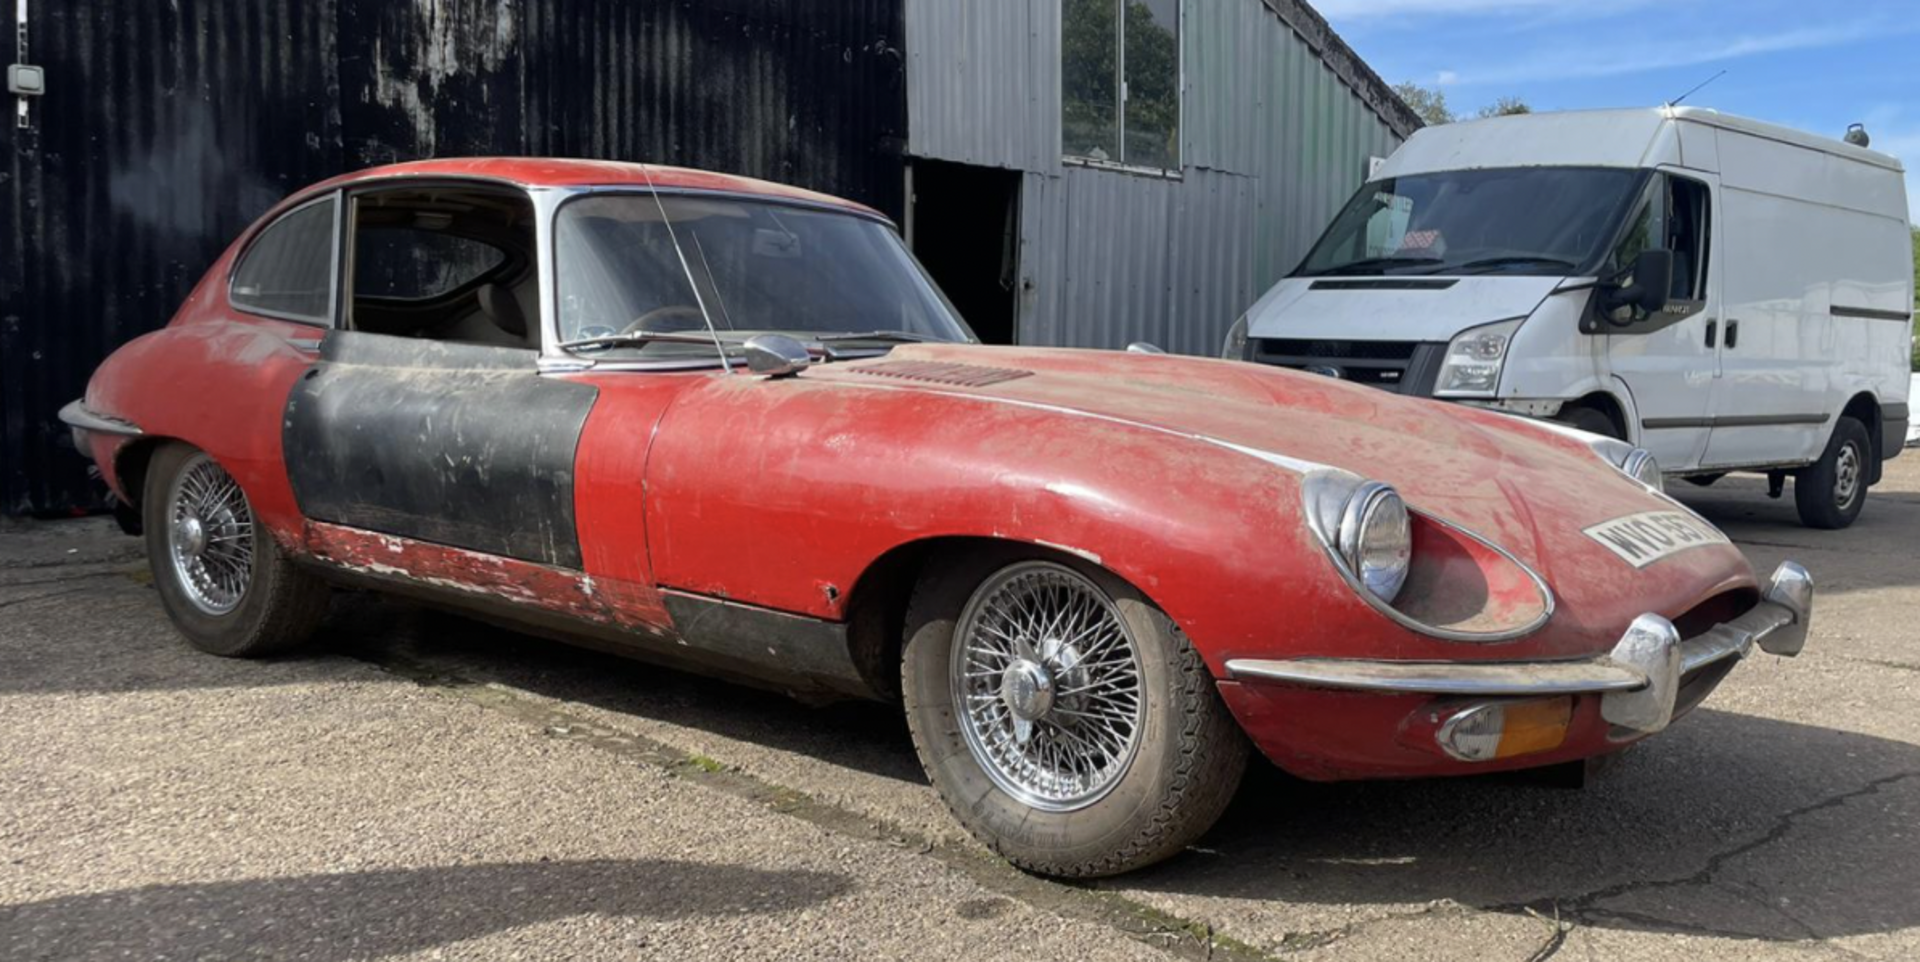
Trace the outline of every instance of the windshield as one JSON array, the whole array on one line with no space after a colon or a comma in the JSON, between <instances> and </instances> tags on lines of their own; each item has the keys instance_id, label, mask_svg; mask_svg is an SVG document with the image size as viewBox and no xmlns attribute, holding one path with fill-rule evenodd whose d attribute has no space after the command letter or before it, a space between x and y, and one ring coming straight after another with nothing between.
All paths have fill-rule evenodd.
<instances>
[{"instance_id":1,"label":"windshield","mask_svg":"<svg viewBox=\"0 0 1920 962\"><path fill-rule=\"evenodd\" d=\"M696 333L707 337L709 315L719 339L731 345L758 333L777 332L808 340L851 334L874 334L877 347L890 340L971 341L973 336L889 227L868 217L730 197L622 193L590 195L564 204L557 215L555 249L559 331L562 342L645 333ZM594 349L649 356L714 356L715 345L691 338Z\"/></svg>"},{"instance_id":2,"label":"windshield","mask_svg":"<svg viewBox=\"0 0 1920 962\"><path fill-rule=\"evenodd\" d=\"M1345 207L1296 272L1297 276L1480 273L1571 275L1597 262L1604 254L1645 174L1631 169L1534 167L1434 172L1369 182Z\"/></svg>"}]
</instances>

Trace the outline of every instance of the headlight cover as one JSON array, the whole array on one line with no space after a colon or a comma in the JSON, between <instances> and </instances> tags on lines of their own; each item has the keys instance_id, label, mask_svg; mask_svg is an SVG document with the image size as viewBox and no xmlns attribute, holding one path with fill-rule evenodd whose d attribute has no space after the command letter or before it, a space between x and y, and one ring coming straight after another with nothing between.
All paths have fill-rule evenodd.
<instances>
[{"instance_id":1,"label":"headlight cover","mask_svg":"<svg viewBox=\"0 0 1920 962\"><path fill-rule=\"evenodd\" d=\"M1225 337L1220 357L1230 360L1241 360L1248 359L1248 317L1244 313L1234 323Z\"/></svg>"},{"instance_id":2,"label":"headlight cover","mask_svg":"<svg viewBox=\"0 0 1920 962\"><path fill-rule=\"evenodd\" d=\"M1634 448L1625 457L1619 466L1624 473L1652 489L1656 491L1664 492L1664 479L1662 470L1654 456L1644 449Z\"/></svg>"},{"instance_id":3,"label":"headlight cover","mask_svg":"<svg viewBox=\"0 0 1920 962\"><path fill-rule=\"evenodd\" d=\"M1331 470L1309 474L1305 488L1309 522L1359 588L1374 596L1380 603L1390 605L1405 585L1412 558L1411 520L1405 503L1391 486L1379 481L1366 481L1345 471Z\"/></svg>"},{"instance_id":4,"label":"headlight cover","mask_svg":"<svg viewBox=\"0 0 1920 962\"><path fill-rule=\"evenodd\" d=\"M1524 321L1524 317L1474 327L1459 334L1450 342L1436 382L1435 397L1494 397L1512 337Z\"/></svg>"},{"instance_id":5,"label":"headlight cover","mask_svg":"<svg viewBox=\"0 0 1920 962\"><path fill-rule=\"evenodd\" d=\"M1663 472L1654 455L1625 441L1580 430L1555 421L1527 419L1529 424L1584 443L1597 457L1613 466L1629 477L1657 492L1665 493Z\"/></svg>"}]
</instances>

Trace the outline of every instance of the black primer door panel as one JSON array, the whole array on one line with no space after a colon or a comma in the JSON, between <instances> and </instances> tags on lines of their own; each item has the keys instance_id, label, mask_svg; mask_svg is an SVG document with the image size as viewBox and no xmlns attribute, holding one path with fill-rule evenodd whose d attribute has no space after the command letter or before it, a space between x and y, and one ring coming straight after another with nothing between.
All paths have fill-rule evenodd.
<instances>
[{"instance_id":1,"label":"black primer door panel","mask_svg":"<svg viewBox=\"0 0 1920 962\"><path fill-rule=\"evenodd\" d=\"M335 330L324 339L319 362L293 387L284 422L285 457L296 500L306 518L576 570L582 566L574 509L573 469L579 437L598 391L591 386L537 375L532 350L439 342Z\"/></svg>"}]
</instances>

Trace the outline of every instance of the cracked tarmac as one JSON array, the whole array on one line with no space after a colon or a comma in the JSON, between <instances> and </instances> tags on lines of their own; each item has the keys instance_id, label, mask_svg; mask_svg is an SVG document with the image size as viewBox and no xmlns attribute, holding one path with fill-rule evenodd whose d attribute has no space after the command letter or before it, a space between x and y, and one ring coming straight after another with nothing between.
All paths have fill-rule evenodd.
<instances>
[{"instance_id":1,"label":"cracked tarmac","mask_svg":"<svg viewBox=\"0 0 1920 962\"><path fill-rule=\"evenodd\" d=\"M1299 783L1257 764L1224 821L1192 851L1150 870L1088 886L1062 885L1012 872L962 836L924 782L897 712L872 704L811 708L699 678L574 650L364 594L341 597L314 653L256 664L192 654L164 623L137 545L102 519L0 526L0 958L767 958L1052 956L1065 958L1508 959L1920 959L1920 467L1912 451L1895 461L1854 529L1811 532L1748 478L1676 492L1729 532L1763 573L1788 556L1807 564L1821 585L1813 637L1800 659L1757 658L1739 667L1704 707L1578 791L1527 776L1326 785Z\"/></svg>"}]
</instances>

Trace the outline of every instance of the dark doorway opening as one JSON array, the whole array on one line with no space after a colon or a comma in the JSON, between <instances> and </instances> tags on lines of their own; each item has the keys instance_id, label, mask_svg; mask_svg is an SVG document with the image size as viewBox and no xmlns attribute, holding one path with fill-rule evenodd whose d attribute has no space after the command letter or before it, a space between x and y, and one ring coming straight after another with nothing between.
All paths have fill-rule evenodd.
<instances>
[{"instance_id":1,"label":"dark doorway opening","mask_svg":"<svg viewBox=\"0 0 1920 962\"><path fill-rule=\"evenodd\" d=\"M1019 207L1020 175L1017 171L919 159L914 159L910 168L910 240L917 256L981 340L993 344L1012 344L1016 341L1019 240Z\"/></svg>"}]
</instances>

